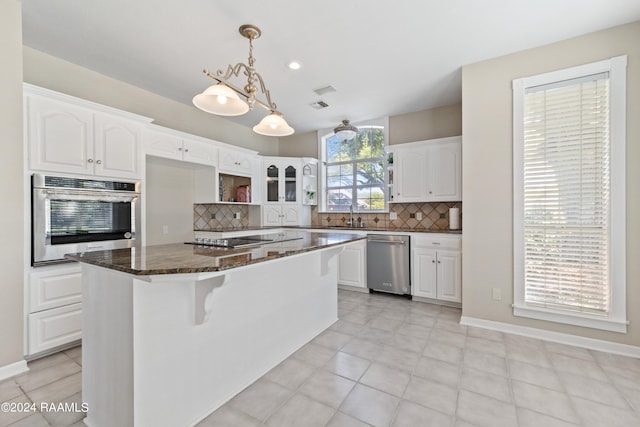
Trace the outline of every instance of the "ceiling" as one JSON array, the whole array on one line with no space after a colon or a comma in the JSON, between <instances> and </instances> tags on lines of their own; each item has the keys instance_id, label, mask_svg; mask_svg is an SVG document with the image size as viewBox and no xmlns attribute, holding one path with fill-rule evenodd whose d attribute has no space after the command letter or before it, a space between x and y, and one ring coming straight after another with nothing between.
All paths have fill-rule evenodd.
<instances>
[{"instance_id":1,"label":"ceiling","mask_svg":"<svg viewBox=\"0 0 640 427\"><path fill-rule=\"evenodd\" d=\"M206 67L213 72L230 64L248 61L248 41L237 32L241 24L254 24L262 29L262 37L254 41L255 67L262 76L279 110L298 133L336 126L344 118L356 122L386 116L392 116L461 102L461 66L494 57L546 44L640 19L640 0L398 0L325 0L321 2L294 0L23 0L23 39L25 45L114 78L189 105L193 96L214 82L201 72ZM257 107L246 115L229 119L246 126L254 126L267 112ZM332 85L337 91L320 96L313 90ZM286 66L294 58L302 63L301 70L293 71ZM330 106L318 111L309 104L324 100ZM239 88L245 81L233 80Z\"/></svg>"}]
</instances>

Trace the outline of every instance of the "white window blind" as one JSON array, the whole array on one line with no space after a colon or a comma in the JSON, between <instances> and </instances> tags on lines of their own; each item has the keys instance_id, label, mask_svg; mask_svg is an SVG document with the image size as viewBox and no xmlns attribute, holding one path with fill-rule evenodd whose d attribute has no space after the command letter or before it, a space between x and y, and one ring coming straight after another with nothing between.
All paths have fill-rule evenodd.
<instances>
[{"instance_id":1,"label":"white window blind","mask_svg":"<svg viewBox=\"0 0 640 427\"><path fill-rule=\"evenodd\" d=\"M607 314L610 306L609 221L610 198L609 113L609 76L607 72L580 78L526 89L524 99L524 150L523 167L525 303L550 308L601 314Z\"/></svg>"},{"instance_id":2,"label":"white window blind","mask_svg":"<svg viewBox=\"0 0 640 427\"><path fill-rule=\"evenodd\" d=\"M513 80L513 186L514 292L514 315L623 333L627 331L626 305L626 208L625 204L626 55L601 61Z\"/></svg>"}]
</instances>

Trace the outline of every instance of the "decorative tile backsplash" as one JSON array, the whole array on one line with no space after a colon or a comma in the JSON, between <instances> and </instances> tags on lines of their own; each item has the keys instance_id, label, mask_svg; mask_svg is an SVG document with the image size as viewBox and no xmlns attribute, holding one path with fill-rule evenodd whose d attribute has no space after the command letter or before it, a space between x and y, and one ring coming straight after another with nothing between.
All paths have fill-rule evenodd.
<instances>
[{"instance_id":1,"label":"decorative tile backsplash","mask_svg":"<svg viewBox=\"0 0 640 427\"><path fill-rule=\"evenodd\" d=\"M459 208L462 216L462 202L433 202L431 203L397 203L389 205L389 211L397 213L397 219L391 220L389 213L380 213L354 214L354 219L364 221L367 228L401 228L419 230L428 230L441 231L449 229L449 208L454 207ZM319 226L345 226L349 218L349 212L331 213L319 213L317 207L313 207L311 217L312 225ZM418 221L419 213L422 215L422 219Z\"/></svg>"},{"instance_id":2,"label":"decorative tile backsplash","mask_svg":"<svg viewBox=\"0 0 640 427\"><path fill-rule=\"evenodd\" d=\"M397 219L391 220L389 213L380 213L354 214L354 219L359 222L364 222L367 228L401 228L405 229L443 231L449 229L449 208L456 207L460 209L460 225L462 214L462 202L436 202L432 203L398 203L389 205L389 211L397 213ZM233 227L237 228L249 226L249 210L247 205L201 204L194 204L194 230L208 230ZM311 226L346 226L349 219L349 212L329 213L319 213L317 206L313 206L311 212ZM234 219L234 214L240 212L241 219ZM419 213L422 215L422 219L418 221Z\"/></svg>"},{"instance_id":3,"label":"decorative tile backsplash","mask_svg":"<svg viewBox=\"0 0 640 427\"><path fill-rule=\"evenodd\" d=\"M234 227L236 228L249 226L249 210L247 205L202 204L194 204L194 230L210 230L218 228L225 228ZM234 214L239 212L241 219L234 219Z\"/></svg>"}]
</instances>

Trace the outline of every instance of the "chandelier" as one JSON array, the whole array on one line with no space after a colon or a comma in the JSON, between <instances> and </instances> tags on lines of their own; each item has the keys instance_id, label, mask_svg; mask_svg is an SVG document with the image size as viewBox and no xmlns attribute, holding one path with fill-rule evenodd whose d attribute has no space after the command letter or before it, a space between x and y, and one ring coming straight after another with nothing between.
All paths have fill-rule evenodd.
<instances>
[{"instance_id":1,"label":"chandelier","mask_svg":"<svg viewBox=\"0 0 640 427\"><path fill-rule=\"evenodd\" d=\"M244 114L253 109L256 104L271 112L252 128L255 133L270 136L286 136L294 133L294 129L288 125L281 113L277 111L277 106L271 99L270 92L266 88L262 77L254 68L255 60L253 56L253 40L261 37L261 31L258 27L251 25L242 25L239 29L240 34L249 40L249 50L248 65L241 62L233 66L229 64L226 70L218 69L215 74L203 69L204 74L218 82L193 98L193 104L198 108L206 112L223 116L236 116ZM247 77L247 83L242 90L228 82L229 78L238 77L241 73ZM265 98L266 103L257 99L258 89L256 82Z\"/></svg>"},{"instance_id":2,"label":"chandelier","mask_svg":"<svg viewBox=\"0 0 640 427\"><path fill-rule=\"evenodd\" d=\"M358 128L352 125L351 125L349 120L343 120L341 125L337 126L334 130L334 134L339 138L346 141L353 139L357 134Z\"/></svg>"}]
</instances>

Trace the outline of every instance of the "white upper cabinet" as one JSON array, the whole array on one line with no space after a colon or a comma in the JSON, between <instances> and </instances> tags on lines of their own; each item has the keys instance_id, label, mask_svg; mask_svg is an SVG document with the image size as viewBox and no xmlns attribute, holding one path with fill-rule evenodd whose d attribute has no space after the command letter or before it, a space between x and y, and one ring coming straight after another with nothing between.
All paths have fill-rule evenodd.
<instances>
[{"instance_id":1,"label":"white upper cabinet","mask_svg":"<svg viewBox=\"0 0 640 427\"><path fill-rule=\"evenodd\" d=\"M268 203L301 204L300 189L302 162L301 158L271 157L265 157L263 160L263 174L265 185L263 202Z\"/></svg>"},{"instance_id":2,"label":"white upper cabinet","mask_svg":"<svg viewBox=\"0 0 640 427\"><path fill-rule=\"evenodd\" d=\"M429 172L427 201L462 201L461 170L462 163L461 160L462 154L461 137L454 137L432 142L429 147Z\"/></svg>"},{"instance_id":3,"label":"white upper cabinet","mask_svg":"<svg viewBox=\"0 0 640 427\"><path fill-rule=\"evenodd\" d=\"M247 176L252 176L254 172L253 168L255 155L236 150L224 148L219 148L219 171L222 173Z\"/></svg>"},{"instance_id":4,"label":"white upper cabinet","mask_svg":"<svg viewBox=\"0 0 640 427\"><path fill-rule=\"evenodd\" d=\"M391 202L404 203L440 201L458 201L462 200L461 187L461 137L444 138L390 146L394 159L394 182L390 191L394 192Z\"/></svg>"},{"instance_id":5,"label":"white upper cabinet","mask_svg":"<svg viewBox=\"0 0 640 427\"><path fill-rule=\"evenodd\" d=\"M150 126L145 131L145 154L153 156L166 158L193 163L211 166L216 166L218 159L218 147L214 145L213 141L201 140L195 140L196 137L169 129L156 126Z\"/></svg>"},{"instance_id":6,"label":"white upper cabinet","mask_svg":"<svg viewBox=\"0 0 640 427\"><path fill-rule=\"evenodd\" d=\"M418 145L420 146L400 147L396 149L394 154L395 160L395 186L396 194L394 198L394 202L402 202L406 203L426 201L428 192L427 171L425 166L428 161L427 153L428 151L426 146Z\"/></svg>"},{"instance_id":7,"label":"white upper cabinet","mask_svg":"<svg viewBox=\"0 0 640 427\"><path fill-rule=\"evenodd\" d=\"M106 115L96 114L94 118L95 131L94 156L94 170L96 175L126 177L137 178L140 158L140 144L141 126L137 123Z\"/></svg>"},{"instance_id":8,"label":"white upper cabinet","mask_svg":"<svg viewBox=\"0 0 640 427\"><path fill-rule=\"evenodd\" d=\"M141 138L143 124L151 120L142 117L44 89L25 84L25 102L26 134L29 157L29 168L35 171L58 172L77 174L124 178L140 178Z\"/></svg>"}]
</instances>

